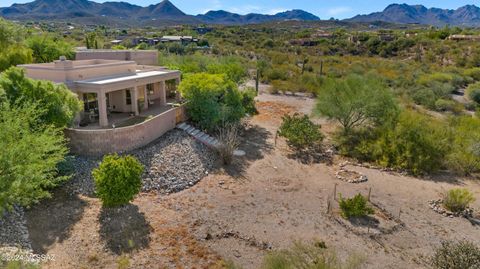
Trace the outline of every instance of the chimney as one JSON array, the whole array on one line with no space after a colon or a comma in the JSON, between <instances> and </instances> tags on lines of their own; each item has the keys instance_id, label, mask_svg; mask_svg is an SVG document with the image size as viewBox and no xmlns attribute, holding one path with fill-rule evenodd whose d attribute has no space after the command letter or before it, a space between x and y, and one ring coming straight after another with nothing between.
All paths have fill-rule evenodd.
<instances>
[{"instance_id":1,"label":"chimney","mask_svg":"<svg viewBox=\"0 0 480 269\"><path fill-rule=\"evenodd\" d=\"M66 69L73 68L73 62L69 60L64 56L60 56L58 60L54 62L55 68L60 69Z\"/></svg>"}]
</instances>

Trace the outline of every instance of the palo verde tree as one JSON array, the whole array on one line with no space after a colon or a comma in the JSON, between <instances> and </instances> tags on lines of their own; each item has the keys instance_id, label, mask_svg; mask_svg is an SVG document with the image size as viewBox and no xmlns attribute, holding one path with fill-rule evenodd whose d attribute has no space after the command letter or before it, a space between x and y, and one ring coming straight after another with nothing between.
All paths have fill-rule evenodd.
<instances>
[{"instance_id":1,"label":"palo verde tree","mask_svg":"<svg viewBox=\"0 0 480 269\"><path fill-rule=\"evenodd\" d=\"M388 89L378 78L371 76L350 75L342 79L330 79L325 82L322 88L318 91L318 95L316 109L317 113L336 121L342 126L344 133L350 133L353 129L363 126L372 126L379 125L396 118L399 110L395 100L393 96Z\"/></svg>"}]
</instances>

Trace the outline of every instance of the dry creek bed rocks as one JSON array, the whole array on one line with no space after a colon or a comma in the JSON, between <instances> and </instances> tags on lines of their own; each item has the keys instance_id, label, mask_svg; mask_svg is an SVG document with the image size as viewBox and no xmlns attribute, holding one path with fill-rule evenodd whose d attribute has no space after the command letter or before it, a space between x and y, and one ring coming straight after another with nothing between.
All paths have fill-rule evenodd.
<instances>
[{"instance_id":1,"label":"dry creek bed rocks","mask_svg":"<svg viewBox=\"0 0 480 269\"><path fill-rule=\"evenodd\" d=\"M161 193L171 193L181 191L194 185L211 172L214 168L216 161L216 153L215 153L202 144L196 141L182 131L177 130L173 130L168 132L156 141L142 148L128 153L137 158L145 167L145 171L142 177L143 181L142 192L157 191ZM75 157L73 163L76 173L67 185L71 189L71 193L88 195L90 196L94 194L94 186L92 174L92 170L97 167L101 160L97 158Z\"/></svg>"}]
</instances>

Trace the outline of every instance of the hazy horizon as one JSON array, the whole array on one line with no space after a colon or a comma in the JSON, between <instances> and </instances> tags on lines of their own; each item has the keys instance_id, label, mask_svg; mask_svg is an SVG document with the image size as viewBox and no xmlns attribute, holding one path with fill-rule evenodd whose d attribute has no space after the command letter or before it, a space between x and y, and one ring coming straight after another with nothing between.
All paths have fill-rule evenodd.
<instances>
[{"instance_id":1,"label":"hazy horizon","mask_svg":"<svg viewBox=\"0 0 480 269\"><path fill-rule=\"evenodd\" d=\"M388 5L394 3L406 3L411 5L416 4L423 5L427 7L433 7L447 9L455 9L468 4L478 5L480 2L465 1L461 0L448 0L440 2L428 0L424 1L402 1L396 2L380 0L365 0L360 3L354 0L347 0L339 2L327 1L319 0L321 1L301 0L294 1L282 0L265 0L261 1L245 0L239 5L238 1L230 0L223 1L217 0L206 0L201 2L194 0L169 0L175 5L184 12L191 15L202 14L210 10L225 10L231 12L242 14L252 13L273 14L286 10L297 9L301 9L317 15L322 19L328 19L332 17L340 19L349 18L359 14L366 14L383 10ZM128 2L132 4L143 6L159 3L162 0L120 0L118 1ZM1 7L7 7L15 3L22 3L33 2L33 0L2 0ZM92 0L99 3L107 1Z\"/></svg>"}]
</instances>

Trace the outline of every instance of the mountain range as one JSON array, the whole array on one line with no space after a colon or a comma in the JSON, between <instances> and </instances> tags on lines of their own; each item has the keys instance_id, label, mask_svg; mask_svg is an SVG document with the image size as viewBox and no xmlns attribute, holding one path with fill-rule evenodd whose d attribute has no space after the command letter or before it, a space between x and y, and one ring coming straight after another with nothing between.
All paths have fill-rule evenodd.
<instances>
[{"instance_id":1,"label":"mountain range","mask_svg":"<svg viewBox=\"0 0 480 269\"><path fill-rule=\"evenodd\" d=\"M66 20L88 22L108 21L116 24L134 23L144 25L174 23L190 24L194 23L227 24L235 25L242 24L251 24L275 21L294 20L320 20L317 16L302 10L293 10L279 13L274 15L254 14L241 15L224 11L210 11L205 14L194 16L186 14L179 9L168 0L164 0L157 4L143 7L124 2L109 2L99 3L87 0L35 0L35 1L23 4L14 4L9 7L0 8L0 16L10 19L19 20Z\"/></svg>"},{"instance_id":2,"label":"mountain range","mask_svg":"<svg viewBox=\"0 0 480 269\"><path fill-rule=\"evenodd\" d=\"M381 12L377 12L366 15L359 15L347 20L351 22L368 22L381 21L406 24L421 24L439 26L451 25L452 26L480 26L480 8L474 5L466 5L455 10L434 8L427 8L422 5L391 4Z\"/></svg>"},{"instance_id":3,"label":"mountain range","mask_svg":"<svg viewBox=\"0 0 480 269\"><path fill-rule=\"evenodd\" d=\"M208 12L194 16L186 14L168 0L164 0L157 4L143 7L124 2L109 2L99 3L88 0L36 0L30 3L20 4L14 4L9 7L0 8L0 16L10 19L19 20L61 20L97 24L140 25L181 24L221 24L230 25L253 24L277 21L293 20L302 21L320 21L319 17L305 11L297 9L278 13L273 15L258 14L254 13L241 15L221 10ZM379 21L404 24L421 24L439 26L449 25L456 26L480 26L480 8L474 5L466 5L455 10L434 8L427 8L422 5L391 4L382 11L364 15L359 15L343 21L350 22L375 22Z\"/></svg>"}]
</instances>

